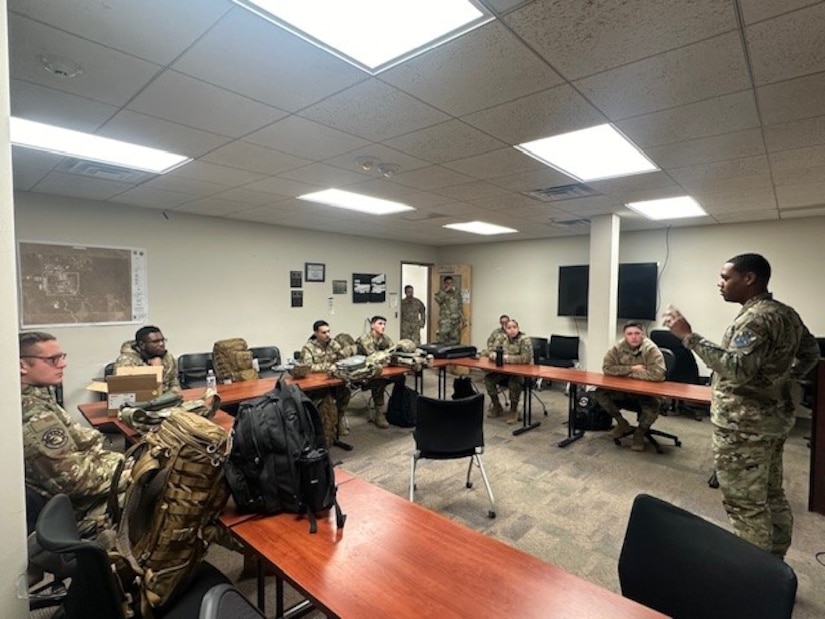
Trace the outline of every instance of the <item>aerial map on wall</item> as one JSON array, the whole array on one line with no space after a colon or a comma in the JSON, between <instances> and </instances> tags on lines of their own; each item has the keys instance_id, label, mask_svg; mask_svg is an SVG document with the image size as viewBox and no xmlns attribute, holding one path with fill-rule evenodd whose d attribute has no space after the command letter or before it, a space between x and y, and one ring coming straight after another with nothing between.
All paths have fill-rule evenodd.
<instances>
[{"instance_id":1,"label":"aerial map on wall","mask_svg":"<svg viewBox=\"0 0 825 619\"><path fill-rule=\"evenodd\" d=\"M146 253L143 249L94 247L20 241L18 245L18 257L21 327L26 327L129 323L143 322L148 314L148 303L146 279Z\"/></svg>"}]
</instances>

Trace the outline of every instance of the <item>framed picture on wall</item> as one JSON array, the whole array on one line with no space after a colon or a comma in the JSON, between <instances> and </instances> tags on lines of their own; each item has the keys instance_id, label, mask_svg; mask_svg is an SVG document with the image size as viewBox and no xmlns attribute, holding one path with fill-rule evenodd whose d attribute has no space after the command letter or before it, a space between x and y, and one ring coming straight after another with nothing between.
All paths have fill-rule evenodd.
<instances>
[{"instance_id":1,"label":"framed picture on wall","mask_svg":"<svg viewBox=\"0 0 825 619\"><path fill-rule=\"evenodd\" d=\"M306 282L325 282L325 264L321 263L313 263L307 262L305 265L305 278Z\"/></svg>"},{"instance_id":2,"label":"framed picture on wall","mask_svg":"<svg viewBox=\"0 0 825 619\"><path fill-rule=\"evenodd\" d=\"M297 270L290 270L290 288L302 288L302 275L301 271Z\"/></svg>"},{"instance_id":3,"label":"framed picture on wall","mask_svg":"<svg viewBox=\"0 0 825 619\"><path fill-rule=\"evenodd\" d=\"M332 280L332 290L333 294L346 294L347 290L347 280Z\"/></svg>"}]
</instances>

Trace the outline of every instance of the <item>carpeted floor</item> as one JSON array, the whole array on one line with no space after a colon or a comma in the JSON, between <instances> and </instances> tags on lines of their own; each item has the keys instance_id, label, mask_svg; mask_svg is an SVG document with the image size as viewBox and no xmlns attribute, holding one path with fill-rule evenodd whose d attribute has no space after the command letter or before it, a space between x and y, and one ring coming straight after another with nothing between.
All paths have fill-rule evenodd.
<instances>
[{"instance_id":1,"label":"carpeted floor","mask_svg":"<svg viewBox=\"0 0 825 619\"><path fill-rule=\"evenodd\" d=\"M556 444L566 436L567 399L558 384L536 393L549 412L544 418L539 403L534 401L534 418L543 422L539 428L515 438L502 419L486 419L484 461L496 499L497 519L487 519L488 502L480 478L470 491L463 487L467 461L421 461L417 478L416 502L618 593L617 562L632 501L639 492L648 493L678 505L729 529L718 492L706 484L711 471L710 435L711 426L707 418L697 422L691 414L661 417L654 427L679 435L683 447L665 444L665 453L660 455L649 449L642 453L632 452L627 445L618 448L603 432L593 432L562 450ZM809 421L801 419L785 449L785 486L795 514L794 542L786 559L798 576L799 588L794 617L800 619L825 617L825 569L815 556L825 549L825 517L807 511L809 451L807 444ZM355 447L350 453L333 447L333 457L351 472L400 496L408 496L409 460L413 445L411 430L393 427L383 431L368 423L368 405L361 395L350 404L351 433L346 440ZM210 559L234 579L241 573L241 556L218 547L210 552ZM241 581L238 586L254 600L254 579ZM425 394L435 394L435 379L431 374L425 382ZM268 588L268 610L274 609L274 582ZM480 375L473 375L474 382L483 388Z\"/></svg>"}]
</instances>

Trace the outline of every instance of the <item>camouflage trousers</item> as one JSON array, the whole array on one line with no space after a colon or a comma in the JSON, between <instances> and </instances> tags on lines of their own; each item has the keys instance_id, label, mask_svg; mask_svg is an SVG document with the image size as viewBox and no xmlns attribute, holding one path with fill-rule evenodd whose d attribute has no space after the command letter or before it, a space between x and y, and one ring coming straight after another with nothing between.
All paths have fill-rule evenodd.
<instances>
[{"instance_id":1,"label":"camouflage trousers","mask_svg":"<svg viewBox=\"0 0 825 619\"><path fill-rule=\"evenodd\" d=\"M443 344L456 344L460 343L460 323L452 322L440 321L438 326L437 341Z\"/></svg>"},{"instance_id":2,"label":"camouflage trousers","mask_svg":"<svg viewBox=\"0 0 825 619\"><path fill-rule=\"evenodd\" d=\"M400 331L400 339L408 339L413 341L416 345L420 345L420 329L418 323L403 323L402 321Z\"/></svg>"},{"instance_id":3,"label":"camouflage trousers","mask_svg":"<svg viewBox=\"0 0 825 619\"><path fill-rule=\"evenodd\" d=\"M783 558L791 542L793 522L793 516L783 488L783 451L786 437L768 437L757 434L739 432L716 427L712 439L712 446L717 477L723 497L723 505L736 534L757 546Z\"/></svg>"},{"instance_id":4,"label":"camouflage trousers","mask_svg":"<svg viewBox=\"0 0 825 619\"><path fill-rule=\"evenodd\" d=\"M523 390L523 383L524 379L520 376L490 372L485 375L484 382L486 390L492 401L498 400L497 385L505 385L509 390L511 406L517 405Z\"/></svg>"},{"instance_id":5,"label":"camouflage trousers","mask_svg":"<svg viewBox=\"0 0 825 619\"><path fill-rule=\"evenodd\" d=\"M660 414L662 403L660 399L652 396L641 396L598 388L593 393L593 397L599 405L615 419L623 418L619 409L630 406L639 408L638 426L645 430L651 427Z\"/></svg>"}]
</instances>

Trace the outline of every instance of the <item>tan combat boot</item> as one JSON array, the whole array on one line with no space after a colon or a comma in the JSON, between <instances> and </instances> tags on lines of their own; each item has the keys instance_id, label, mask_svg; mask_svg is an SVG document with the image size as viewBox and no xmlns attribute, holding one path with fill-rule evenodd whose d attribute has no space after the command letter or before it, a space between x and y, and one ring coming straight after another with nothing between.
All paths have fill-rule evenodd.
<instances>
[{"instance_id":1,"label":"tan combat boot","mask_svg":"<svg viewBox=\"0 0 825 619\"><path fill-rule=\"evenodd\" d=\"M641 452L645 450L645 434L646 430L641 428L637 428L634 433L632 441L631 448L634 451Z\"/></svg>"},{"instance_id":2,"label":"tan combat boot","mask_svg":"<svg viewBox=\"0 0 825 619\"><path fill-rule=\"evenodd\" d=\"M517 424L519 420L518 405L518 400L512 399L510 405L510 416L506 419L506 423L510 425Z\"/></svg>"},{"instance_id":3,"label":"tan combat boot","mask_svg":"<svg viewBox=\"0 0 825 619\"><path fill-rule=\"evenodd\" d=\"M376 407L376 413L374 422L377 427L381 429L385 429L389 427L389 424L386 417L386 412L383 404Z\"/></svg>"},{"instance_id":4,"label":"tan combat boot","mask_svg":"<svg viewBox=\"0 0 825 619\"><path fill-rule=\"evenodd\" d=\"M342 412L339 417L338 422L338 436L347 436L349 433L349 429L346 417Z\"/></svg>"},{"instance_id":5,"label":"tan combat boot","mask_svg":"<svg viewBox=\"0 0 825 619\"><path fill-rule=\"evenodd\" d=\"M500 402L498 397L493 397L491 403L491 407L487 414L487 418L496 418L503 414L503 410Z\"/></svg>"},{"instance_id":6,"label":"tan combat boot","mask_svg":"<svg viewBox=\"0 0 825 619\"><path fill-rule=\"evenodd\" d=\"M613 439L619 439L631 431L631 426L623 417L619 416L620 417L616 418L617 424L609 433L609 437Z\"/></svg>"}]
</instances>

